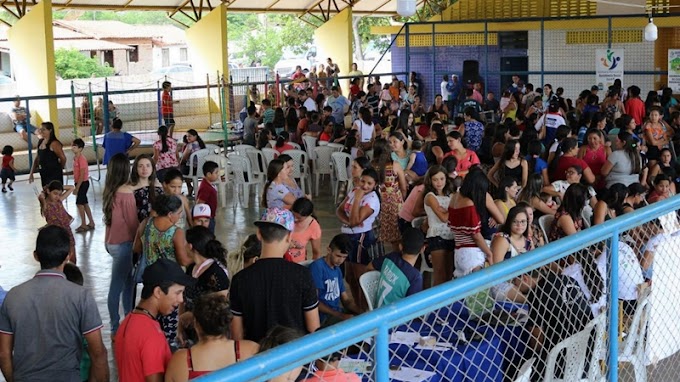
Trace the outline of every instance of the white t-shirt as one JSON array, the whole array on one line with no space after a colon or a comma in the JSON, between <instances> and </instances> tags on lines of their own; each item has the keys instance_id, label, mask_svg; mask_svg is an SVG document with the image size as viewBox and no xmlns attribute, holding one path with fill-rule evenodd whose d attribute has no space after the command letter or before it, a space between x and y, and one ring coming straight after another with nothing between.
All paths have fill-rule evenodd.
<instances>
[{"instance_id":1,"label":"white t-shirt","mask_svg":"<svg viewBox=\"0 0 680 382\"><path fill-rule=\"evenodd\" d=\"M627 244L619 240L619 271L618 275L619 289L619 299L624 300L637 300L638 294L638 285L644 282L641 266L633 249Z\"/></svg>"},{"instance_id":2,"label":"white t-shirt","mask_svg":"<svg viewBox=\"0 0 680 382\"><path fill-rule=\"evenodd\" d=\"M343 224L341 228L341 232L347 234L354 234L367 232L372 230L374 222L380 212L380 201L375 191L364 195L361 201L361 206L367 206L371 208L373 212L361 223L357 226L351 227ZM355 199L355 189L349 192L347 201L342 208L349 217L351 209Z\"/></svg>"},{"instance_id":3,"label":"white t-shirt","mask_svg":"<svg viewBox=\"0 0 680 382\"><path fill-rule=\"evenodd\" d=\"M357 119L354 123L355 130L359 131L360 141L362 143L370 142L373 136L375 128L373 122L369 125L365 123L361 119Z\"/></svg>"},{"instance_id":4,"label":"white t-shirt","mask_svg":"<svg viewBox=\"0 0 680 382\"><path fill-rule=\"evenodd\" d=\"M315 101L310 97L308 97L303 104L303 105L307 110L309 112L313 111L317 111L317 106Z\"/></svg>"},{"instance_id":5,"label":"white t-shirt","mask_svg":"<svg viewBox=\"0 0 680 382\"><path fill-rule=\"evenodd\" d=\"M546 129L557 129L561 125L566 125L566 122L562 116L558 114L548 113L538 120L535 126L536 131L540 131L545 123Z\"/></svg>"},{"instance_id":6,"label":"white t-shirt","mask_svg":"<svg viewBox=\"0 0 680 382\"><path fill-rule=\"evenodd\" d=\"M602 294L597 301L591 301L592 295L584 280L583 271L581 264L577 262L564 268L562 274L570 277L576 281L587 299L594 316L597 316L605 311L607 302L606 287L606 264L607 260L606 253L603 253L596 259L597 269L603 281L604 289Z\"/></svg>"},{"instance_id":7,"label":"white t-shirt","mask_svg":"<svg viewBox=\"0 0 680 382\"><path fill-rule=\"evenodd\" d=\"M454 236L453 232L449 226L448 221L442 222L430 206L425 202L424 207L428 221L428 229L426 237L428 238L435 237L440 237L445 240L453 240ZM439 206L444 208L448 208L451 197L447 196L435 195L432 191L425 196L426 199L430 195L435 197Z\"/></svg>"},{"instance_id":8,"label":"white t-shirt","mask_svg":"<svg viewBox=\"0 0 680 382\"><path fill-rule=\"evenodd\" d=\"M440 85L440 90L442 97L442 99L446 102L448 99L450 94L448 90L447 89L448 81L442 81Z\"/></svg>"}]
</instances>

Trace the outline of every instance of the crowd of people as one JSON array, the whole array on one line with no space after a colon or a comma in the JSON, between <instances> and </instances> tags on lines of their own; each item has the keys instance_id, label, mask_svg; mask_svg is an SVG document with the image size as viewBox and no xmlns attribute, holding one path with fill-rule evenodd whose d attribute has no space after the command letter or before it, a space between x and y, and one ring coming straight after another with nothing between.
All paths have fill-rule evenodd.
<instances>
[{"instance_id":1,"label":"crowd of people","mask_svg":"<svg viewBox=\"0 0 680 382\"><path fill-rule=\"evenodd\" d=\"M205 145L196 130L188 130L183 147L171 136L172 126L160 126L152 155L138 155L131 166L128 154L139 142L121 132L122 122L115 118L105 141L107 172L103 196L105 247L113 260L107 305L117 369L121 381L156 380L185 381L238 362L270 348L367 311L369 304L359 285L360 276L373 269L381 272L375 307L390 304L428 288L470 274L657 201L674 196L680 180L673 146L680 134L680 113L671 91L652 92L642 102L639 87L610 86L601 102L596 87L582 92L574 103L546 83L539 92L516 76L499 101L479 83L463 85L456 76L442 78L441 89L428 108L421 99L423 87L415 72L405 82L396 78L383 86L377 78L354 78L347 97L335 82L311 75L292 83L285 95L286 108L277 107L268 96L246 108L244 142L258 148L271 147L278 155L267 164L267 181L262 190L263 216L255 222L257 233L247 237L239 250L229 254L216 235L217 192L212 184L220 176L217 162L203 163L204 178L197 190L193 190L187 158ZM38 234L35 255L42 268L35 278L11 290L0 310L0 367L7 380L108 380L109 374L101 333L102 323L91 293L81 286L69 216L62 201L75 192L81 223L75 233L95 229L87 199L87 165L79 160L73 171L75 186L61 185L65 157L51 123L41 124L38 155L30 174L40 171L43 190L39 197L47 224ZM496 285L487 292L493 300L528 304L533 338L528 349L544 361L550 346L583 327L589 319L601 313L606 301L602 264L607 248L597 246L536 271ZM293 177L294 159L286 152L308 135L317 138L317 144L340 143L351 157L350 178L335 212L342 231L322 247L323 230L310 195L305 195ZM664 228L654 222L632 242L619 243L629 255L620 298L633 306L638 294L632 286L653 280L653 248L645 244ZM309 381L360 380L338 368L339 353L321 359L308 372ZM542 301L576 285L575 303L553 313ZM43 303L51 313L43 315L28 314L26 308ZM3 150L3 190L11 150ZM271 380L297 380L301 368ZM76 139L72 145L77 160L84 144ZM432 270L431 277L424 277L420 270L424 261ZM136 301L135 284L142 283L141 300ZM570 322L557 331L555 322Z\"/></svg>"}]
</instances>

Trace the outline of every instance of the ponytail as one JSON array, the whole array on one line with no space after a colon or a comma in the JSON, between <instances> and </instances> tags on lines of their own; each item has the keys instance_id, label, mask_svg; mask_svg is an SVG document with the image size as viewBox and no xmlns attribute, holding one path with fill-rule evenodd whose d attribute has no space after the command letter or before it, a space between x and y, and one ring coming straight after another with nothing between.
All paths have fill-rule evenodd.
<instances>
[{"instance_id":1,"label":"ponytail","mask_svg":"<svg viewBox=\"0 0 680 382\"><path fill-rule=\"evenodd\" d=\"M168 135L168 129L166 126L162 125L158 128L158 134L160 137L161 144L162 146L161 153L166 153L169 149L167 141Z\"/></svg>"},{"instance_id":2,"label":"ponytail","mask_svg":"<svg viewBox=\"0 0 680 382\"><path fill-rule=\"evenodd\" d=\"M228 253L226 249L223 247L222 243L215 239L212 239L205 244L204 251L205 252L200 254L209 259L213 259L222 265L226 267L227 265L227 257Z\"/></svg>"}]
</instances>

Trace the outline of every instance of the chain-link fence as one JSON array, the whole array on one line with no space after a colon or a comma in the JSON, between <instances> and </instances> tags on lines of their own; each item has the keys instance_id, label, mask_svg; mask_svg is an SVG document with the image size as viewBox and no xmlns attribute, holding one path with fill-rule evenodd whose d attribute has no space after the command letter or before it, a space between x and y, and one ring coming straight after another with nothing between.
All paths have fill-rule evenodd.
<instances>
[{"instance_id":1,"label":"chain-link fence","mask_svg":"<svg viewBox=\"0 0 680 382\"><path fill-rule=\"evenodd\" d=\"M340 372L355 373L362 381L577 381L581 380L660 381L677 381L680 338L677 322L680 292L674 273L678 266L680 243L678 216L680 197L674 197L555 241L539 248L351 319L329 327L208 376L205 381L239 380L262 381L285 374L290 380L336 381ZM373 284L367 282L365 290L377 300L380 288L380 276L376 275ZM542 219L541 224L549 234L553 224Z\"/></svg>"}]
</instances>

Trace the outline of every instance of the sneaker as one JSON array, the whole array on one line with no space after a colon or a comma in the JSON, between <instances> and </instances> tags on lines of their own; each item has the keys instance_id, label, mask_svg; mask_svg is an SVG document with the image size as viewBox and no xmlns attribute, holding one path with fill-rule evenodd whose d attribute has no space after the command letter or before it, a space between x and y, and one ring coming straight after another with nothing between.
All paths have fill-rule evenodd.
<instances>
[{"instance_id":1,"label":"sneaker","mask_svg":"<svg viewBox=\"0 0 680 382\"><path fill-rule=\"evenodd\" d=\"M8 187L10 191L14 191L13 187L10 185L8 185Z\"/></svg>"},{"instance_id":2,"label":"sneaker","mask_svg":"<svg viewBox=\"0 0 680 382\"><path fill-rule=\"evenodd\" d=\"M7 191L7 190L4 186L2 189L2 193L6 193Z\"/></svg>"}]
</instances>

